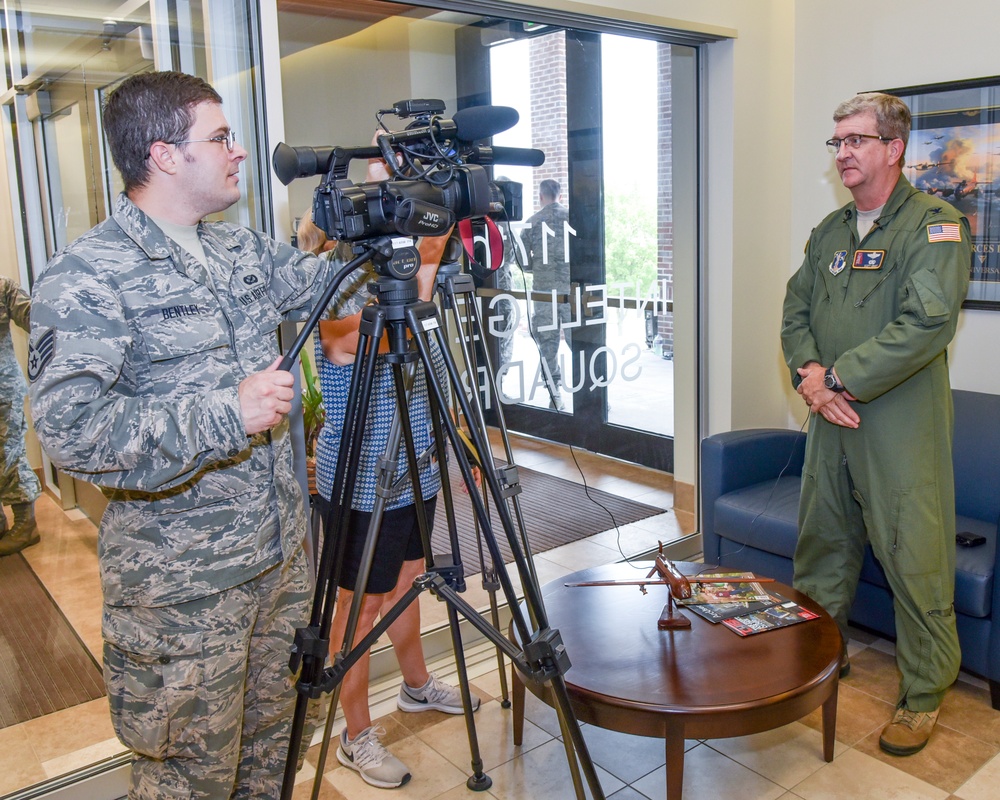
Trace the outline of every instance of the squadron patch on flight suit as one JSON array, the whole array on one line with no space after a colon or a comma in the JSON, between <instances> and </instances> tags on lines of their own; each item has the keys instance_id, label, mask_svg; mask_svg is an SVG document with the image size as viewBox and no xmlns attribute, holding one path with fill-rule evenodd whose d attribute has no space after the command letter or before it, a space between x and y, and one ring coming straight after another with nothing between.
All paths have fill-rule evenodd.
<instances>
[{"instance_id":1,"label":"squadron patch on flight suit","mask_svg":"<svg viewBox=\"0 0 1000 800\"><path fill-rule=\"evenodd\" d=\"M844 270L846 263L847 250L842 250L836 252L829 266L830 273L835 276Z\"/></svg>"},{"instance_id":2,"label":"squadron patch on flight suit","mask_svg":"<svg viewBox=\"0 0 1000 800\"><path fill-rule=\"evenodd\" d=\"M887 251L881 250L857 250L854 259L852 269L875 270L880 269Z\"/></svg>"},{"instance_id":3,"label":"squadron patch on flight suit","mask_svg":"<svg viewBox=\"0 0 1000 800\"><path fill-rule=\"evenodd\" d=\"M960 226L956 223L937 223L928 225L926 229L928 240L930 243L943 241L962 242Z\"/></svg>"}]
</instances>

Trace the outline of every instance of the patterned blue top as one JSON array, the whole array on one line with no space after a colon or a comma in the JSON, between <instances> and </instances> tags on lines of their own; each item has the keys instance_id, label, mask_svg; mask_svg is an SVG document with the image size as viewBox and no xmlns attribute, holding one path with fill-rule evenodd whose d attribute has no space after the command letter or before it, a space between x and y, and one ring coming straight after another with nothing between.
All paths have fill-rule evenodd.
<instances>
[{"instance_id":1,"label":"patterned blue top","mask_svg":"<svg viewBox=\"0 0 1000 800\"><path fill-rule=\"evenodd\" d=\"M386 447L396 406L392 368L383 354L376 359L375 376L355 483L352 508L370 513L375 506L378 467ZM336 468L354 365L337 365L325 358L318 333L314 337L315 355L326 416L318 437L316 455L316 480L318 493L325 498L330 498ZM433 452L433 429L430 415L428 390L422 366L418 360L416 367L416 378L409 405L410 420L417 456L420 461L420 481L423 497L428 500L440 490L440 477L436 458L421 458L421 454ZM374 270L366 266L358 269L345 280L329 307L328 318L341 319L359 312L371 298L367 284L375 278ZM396 509L416 502L408 473L405 445L401 439L395 474L386 509ZM447 375L443 357L435 343L431 341L432 360L439 380L447 387Z\"/></svg>"}]
</instances>

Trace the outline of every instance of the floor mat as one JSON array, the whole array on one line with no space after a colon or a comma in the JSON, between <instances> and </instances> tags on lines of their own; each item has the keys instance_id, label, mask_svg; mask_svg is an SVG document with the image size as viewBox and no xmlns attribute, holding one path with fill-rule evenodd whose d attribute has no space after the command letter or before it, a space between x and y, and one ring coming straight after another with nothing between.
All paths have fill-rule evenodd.
<instances>
[{"instance_id":1,"label":"floor mat","mask_svg":"<svg viewBox=\"0 0 1000 800\"><path fill-rule=\"evenodd\" d=\"M105 693L101 669L77 636L21 554L0 557L0 729L102 697Z\"/></svg>"},{"instance_id":2,"label":"floor mat","mask_svg":"<svg viewBox=\"0 0 1000 800\"><path fill-rule=\"evenodd\" d=\"M594 534L662 513L664 509L644 504L609 493L519 466L518 475L522 490L519 503L531 552L536 555L558 546L585 538ZM460 553L467 575L479 572L479 558L474 514L471 500L463 489L455 459L450 459L449 472L451 476ZM432 540L434 553L450 552L443 502L439 497ZM512 552L496 511L490 502L489 509L493 531L505 563L512 561ZM483 543L483 551L488 561L488 551Z\"/></svg>"}]
</instances>

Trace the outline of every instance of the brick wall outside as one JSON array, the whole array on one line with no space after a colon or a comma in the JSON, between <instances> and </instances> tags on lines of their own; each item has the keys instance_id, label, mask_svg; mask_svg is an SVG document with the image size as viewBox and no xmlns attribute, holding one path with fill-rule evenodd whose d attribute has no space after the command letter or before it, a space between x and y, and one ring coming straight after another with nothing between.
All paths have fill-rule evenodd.
<instances>
[{"instance_id":1,"label":"brick wall outside","mask_svg":"<svg viewBox=\"0 0 1000 800\"><path fill-rule=\"evenodd\" d=\"M539 183L545 179L555 179L563 189L562 203L566 202L568 168L567 145L566 80L565 35L561 31L553 34L535 37L530 40L530 74L532 78L531 103L532 147L543 150L546 154L545 163L534 171L532 191L532 207L537 211Z\"/></svg>"}]
</instances>

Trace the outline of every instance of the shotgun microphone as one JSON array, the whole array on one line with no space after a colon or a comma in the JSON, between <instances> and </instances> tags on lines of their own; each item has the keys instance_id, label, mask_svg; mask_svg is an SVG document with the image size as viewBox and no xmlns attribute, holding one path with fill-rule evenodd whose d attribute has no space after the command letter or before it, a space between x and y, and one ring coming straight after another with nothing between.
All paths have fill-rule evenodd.
<instances>
[{"instance_id":1,"label":"shotgun microphone","mask_svg":"<svg viewBox=\"0 0 1000 800\"><path fill-rule=\"evenodd\" d=\"M513 127L519 121L519 113L513 107L485 105L486 106L475 106L459 110L454 115L453 120L456 126L456 138L461 141L469 143L490 137Z\"/></svg>"}]
</instances>

